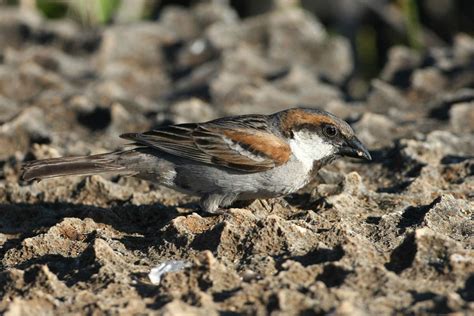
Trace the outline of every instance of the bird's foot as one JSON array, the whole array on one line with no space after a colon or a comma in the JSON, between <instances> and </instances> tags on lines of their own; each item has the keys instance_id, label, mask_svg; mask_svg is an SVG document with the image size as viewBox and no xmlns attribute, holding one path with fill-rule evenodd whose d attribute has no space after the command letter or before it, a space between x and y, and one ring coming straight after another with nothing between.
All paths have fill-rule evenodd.
<instances>
[{"instance_id":1,"label":"bird's foot","mask_svg":"<svg viewBox=\"0 0 474 316\"><path fill-rule=\"evenodd\" d=\"M273 212L276 210L283 208L284 209L294 210L294 207L290 204L282 197L278 197L269 199L263 200L261 200L262 204L268 211Z\"/></svg>"}]
</instances>

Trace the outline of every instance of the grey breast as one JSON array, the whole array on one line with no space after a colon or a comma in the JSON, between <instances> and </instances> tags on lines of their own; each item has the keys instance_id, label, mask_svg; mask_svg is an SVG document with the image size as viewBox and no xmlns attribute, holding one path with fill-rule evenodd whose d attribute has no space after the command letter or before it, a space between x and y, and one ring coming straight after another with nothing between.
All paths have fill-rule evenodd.
<instances>
[{"instance_id":1,"label":"grey breast","mask_svg":"<svg viewBox=\"0 0 474 316\"><path fill-rule=\"evenodd\" d=\"M188 161L177 164L176 169L177 172L175 182L176 185L185 190L193 191L197 193L225 192L232 192L249 195L255 194L262 197L267 196L275 196L287 194L294 192L303 186L308 182L307 175L301 172L303 169L300 162L293 158L289 162L281 166L266 171L255 173L242 173L242 172Z\"/></svg>"}]
</instances>

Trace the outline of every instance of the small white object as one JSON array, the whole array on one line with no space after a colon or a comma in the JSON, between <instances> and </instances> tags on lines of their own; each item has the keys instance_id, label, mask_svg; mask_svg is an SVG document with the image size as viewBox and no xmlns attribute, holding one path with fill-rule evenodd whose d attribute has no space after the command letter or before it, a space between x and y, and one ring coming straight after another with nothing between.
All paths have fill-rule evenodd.
<instances>
[{"instance_id":1,"label":"small white object","mask_svg":"<svg viewBox=\"0 0 474 316\"><path fill-rule=\"evenodd\" d=\"M190 49L192 53L196 55L200 54L205 50L206 46L204 40L197 40L193 43L191 44Z\"/></svg>"},{"instance_id":2,"label":"small white object","mask_svg":"<svg viewBox=\"0 0 474 316\"><path fill-rule=\"evenodd\" d=\"M181 260L169 260L171 261L166 261L151 269L151 270L148 276L152 284L158 285L161 281L161 277L166 273L171 272L178 272L191 265L189 262Z\"/></svg>"}]
</instances>

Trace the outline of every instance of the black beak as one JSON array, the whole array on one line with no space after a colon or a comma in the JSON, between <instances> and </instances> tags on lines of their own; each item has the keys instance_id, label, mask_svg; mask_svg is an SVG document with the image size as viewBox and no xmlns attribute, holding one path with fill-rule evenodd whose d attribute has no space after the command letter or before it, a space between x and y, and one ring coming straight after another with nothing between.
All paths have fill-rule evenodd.
<instances>
[{"instance_id":1,"label":"black beak","mask_svg":"<svg viewBox=\"0 0 474 316\"><path fill-rule=\"evenodd\" d=\"M341 155L350 157L359 158L363 158L367 160L372 160L372 158L369 152L365 146L360 142L360 140L355 137L353 137L353 138L347 141L347 142L339 151Z\"/></svg>"}]
</instances>

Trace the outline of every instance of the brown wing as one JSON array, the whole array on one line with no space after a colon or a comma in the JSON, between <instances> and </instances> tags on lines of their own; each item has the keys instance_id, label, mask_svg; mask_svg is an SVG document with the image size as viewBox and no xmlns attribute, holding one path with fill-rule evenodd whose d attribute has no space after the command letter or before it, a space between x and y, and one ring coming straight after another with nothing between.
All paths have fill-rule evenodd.
<instances>
[{"instance_id":1,"label":"brown wing","mask_svg":"<svg viewBox=\"0 0 474 316\"><path fill-rule=\"evenodd\" d=\"M120 137L131 140L140 144L156 148L172 155L208 164L214 164L232 169L248 172L258 172L270 169L283 164L288 161L291 151L286 141L270 132L266 121L263 116L243 116L230 119L223 119L200 124L188 124L172 125L140 134L125 134Z\"/></svg>"}]
</instances>

